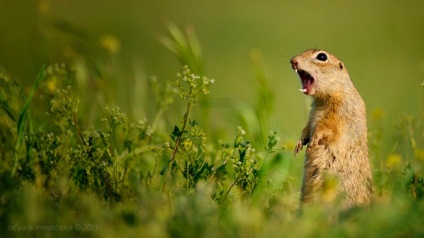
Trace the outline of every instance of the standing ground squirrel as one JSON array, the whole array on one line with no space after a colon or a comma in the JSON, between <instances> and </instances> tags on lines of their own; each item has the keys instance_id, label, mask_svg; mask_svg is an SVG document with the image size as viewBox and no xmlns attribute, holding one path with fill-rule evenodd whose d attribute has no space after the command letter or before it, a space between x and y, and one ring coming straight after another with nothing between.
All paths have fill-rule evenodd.
<instances>
[{"instance_id":1,"label":"standing ground squirrel","mask_svg":"<svg viewBox=\"0 0 424 238\"><path fill-rule=\"evenodd\" d=\"M336 199L340 199L342 207L346 208L369 204L372 196L372 177L368 155L366 114L366 110L364 102L355 88L343 63L336 57L323 50L308 50L290 60L293 69L299 74L302 85L300 91L307 95L312 96L313 100L308 122L295 148L295 155L302 149L303 145L307 145L301 196L301 203L306 204L314 204L327 202ZM329 182L334 185L330 197L326 192Z\"/></svg>"}]
</instances>

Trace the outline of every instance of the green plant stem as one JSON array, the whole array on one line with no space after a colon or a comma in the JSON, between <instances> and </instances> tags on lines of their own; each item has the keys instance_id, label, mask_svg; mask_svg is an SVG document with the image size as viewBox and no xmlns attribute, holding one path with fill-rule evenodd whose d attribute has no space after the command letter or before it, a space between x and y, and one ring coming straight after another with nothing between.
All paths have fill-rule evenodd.
<instances>
[{"instance_id":1,"label":"green plant stem","mask_svg":"<svg viewBox=\"0 0 424 238\"><path fill-rule=\"evenodd\" d=\"M220 207L221 210L222 208L222 207L225 201L233 187L236 185L239 180L241 176L241 174L239 174L239 175L228 189L226 192L224 197L223 198L219 207Z\"/></svg>"},{"instance_id":2,"label":"green plant stem","mask_svg":"<svg viewBox=\"0 0 424 238\"><path fill-rule=\"evenodd\" d=\"M267 150L264 158L261 166L260 171L262 171L266 162L266 161L268 157L271 152L268 150Z\"/></svg>"},{"instance_id":3,"label":"green plant stem","mask_svg":"<svg viewBox=\"0 0 424 238\"><path fill-rule=\"evenodd\" d=\"M411 185L411 190L412 196L414 200L417 200L417 189L419 185L419 183L418 185L420 179L416 172L414 172L413 179L413 183Z\"/></svg>"},{"instance_id":4,"label":"green plant stem","mask_svg":"<svg viewBox=\"0 0 424 238\"><path fill-rule=\"evenodd\" d=\"M167 173L162 184L162 186L161 190L163 191L164 188L167 180L168 180L171 171L172 165L173 161L174 163L175 157L176 155L181 142L182 136L185 130L187 124L188 118L188 117L192 104L189 100L187 104L187 109L185 115L184 113L183 121L183 125L181 131L181 132L178 136L175 142L175 146L170 160L169 162L168 169Z\"/></svg>"},{"instance_id":5,"label":"green plant stem","mask_svg":"<svg viewBox=\"0 0 424 238\"><path fill-rule=\"evenodd\" d=\"M0 104L3 109L10 118L15 122L17 121L16 117L6 101L2 100L0 100Z\"/></svg>"},{"instance_id":6,"label":"green plant stem","mask_svg":"<svg viewBox=\"0 0 424 238\"><path fill-rule=\"evenodd\" d=\"M76 115L74 113L73 116L74 126L77 132L79 137L84 145L86 144L83 136L79 127L78 127Z\"/></svg>"},{"instance_id":7,"label":"green plant stem","mask_svg":"<svg viewBox=\"0 0 424 238\"><path fill-rule=\"evenodd\" d=\"M225 194L225 195L221 202L220 207L221 209L222 207L224 202L232 189L236 184L239 180L241 176L241 174L239 174L231 186L230 186ZM233 152L232 158L235 159L235 155L237 150L236 147ZM237 136L234 141L234 145L235 144L237 140Z\"/></svg>"}]
</instances>

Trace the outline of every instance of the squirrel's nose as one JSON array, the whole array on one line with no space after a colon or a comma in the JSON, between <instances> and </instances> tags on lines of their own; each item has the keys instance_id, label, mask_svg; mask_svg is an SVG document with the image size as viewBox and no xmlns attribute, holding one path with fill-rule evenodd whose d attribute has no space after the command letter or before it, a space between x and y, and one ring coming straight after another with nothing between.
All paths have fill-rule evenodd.
<instances>
[{"instance_id":1,"label":"squirrel's nose","mask_svg":"<svg viewBox=\"0 0 424 238\"><path fill-rule=\"evenodd\" d=\"M296 70L298 66L298 62L296 58L294 56L290 61L291 64L293 69Z\"/></svg>"}]
</instances>

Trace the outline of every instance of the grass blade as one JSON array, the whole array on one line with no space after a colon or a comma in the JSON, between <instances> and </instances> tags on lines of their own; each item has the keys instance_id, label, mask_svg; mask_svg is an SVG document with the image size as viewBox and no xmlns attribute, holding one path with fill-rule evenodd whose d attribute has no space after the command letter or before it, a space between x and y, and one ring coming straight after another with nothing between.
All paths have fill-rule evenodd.
<instances>
[{"instance_id":1,"label":"grass blade","mask_svg":"<svg viewBox=\"0 0 424 238\"><path fill-rule=\"evenodd\" d=\"M44 76L44 72L46 67L44 64L38 73L35 81L33 85L30 93L28 97L25 102L20 114L17 125L17 138L15 146L15 149L18 150L21 148L24 137L24 127L27 117L29 105L30 105L35 92L38 87L39 83L42 79ZM13 175L15 171L17 166L18 160L18 156L15 157L15 162L13 170Z\"/></svg>"}]
</instances>

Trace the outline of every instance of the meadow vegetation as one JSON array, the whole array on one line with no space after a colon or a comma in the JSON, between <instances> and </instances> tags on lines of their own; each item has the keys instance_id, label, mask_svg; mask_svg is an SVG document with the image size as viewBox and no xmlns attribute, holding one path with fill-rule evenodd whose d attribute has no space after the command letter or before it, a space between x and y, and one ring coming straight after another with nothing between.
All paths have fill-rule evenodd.
<instances>
[{"instance_id":1,"label":"meadow vegetation","mask_svg":"<svg viewBox=\"0 0 424 238\"><path fill-rule=\"evenodd\" d=\"M210 121L215 120L209 96L214 94L214 86L226 80L206 76L203 56L195 35L170 24L168 36L160 41L180 59L181 67L172 79L149 78L147 94L132 103L150 111L147 118L137 118L135 113L128 114L119 107L116 90L121 85L119 70L109 67L107 60L97 63L96 67L90 66L84 58L76 57L73 62L49 64L41 68L31 87L23 87L20 81L1 67L0 74L0 205L1 233L7 236L47 237L52 236L125 237L130 236L155 237L416 237L424 235L424 117L423 112L409 116L400 115L395 125L397 133L389 146L382 147L384 111L378 110L370 111L369 146L374 178L374 201L371 207L355 209L347 212L317 206L298 211L301 170L293 164L293 142L279 136L279 132L267 130L269 114L276 102L263 68L255 55L251 56L251 70L258 83L256 104L248 108L240 108L240 124L230 125L233 129L230 137L222 136L210 127ZM111 56L118 46L112 37L101 42ZM324 192L331 193L334 188L330 184ZM174 114L170 108L176 109L179 114ZM70 227L66 232L62 226ZM36 226L46 226L42 230Z\"/></svg>"}]
</instances>

